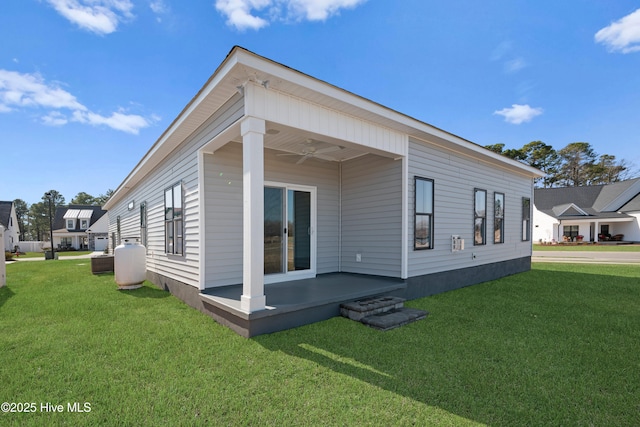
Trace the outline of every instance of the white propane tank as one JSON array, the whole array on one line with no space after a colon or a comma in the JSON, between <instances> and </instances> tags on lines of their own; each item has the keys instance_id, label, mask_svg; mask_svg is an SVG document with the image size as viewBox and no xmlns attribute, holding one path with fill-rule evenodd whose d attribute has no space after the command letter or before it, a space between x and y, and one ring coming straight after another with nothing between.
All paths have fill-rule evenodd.
<instances>
[{"instance_id":1,"label":"white propane tank","mask_svg":"<svg viewBox=\"0 0 640 427\"><path fill-rule=\"evenodd\" d=\"M114 251L114 260L115 280L119 288L125 290L136 289L141 287L146 277L146 252L145 247L137 242L133 239L124 239L124 243L116 247Z\"/></svg>"}]
</instances>

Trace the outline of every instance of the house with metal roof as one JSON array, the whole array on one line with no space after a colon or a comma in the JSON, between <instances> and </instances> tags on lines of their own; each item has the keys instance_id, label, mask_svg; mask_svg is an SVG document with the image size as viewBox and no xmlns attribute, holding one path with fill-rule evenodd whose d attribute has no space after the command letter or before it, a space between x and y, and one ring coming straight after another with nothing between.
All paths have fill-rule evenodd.
<instances>
[{"instance_id":1,"label":"house with metal roof","mask_svg":"<svg viewBox=\"0 0 640 427\"><path fill-rule=\"evenodd\" d=\"M535 242L588 241L592 242L611 241L640 241L640 178L610 184L579 187L536 189L534 193L533 228L533 238Z\"/></svg>"},{"instance_id":2,"label":"house with metal roof","mask_svg":"<svg viewBox=\"0 0 640 427\"><path fill-rule=\"evenodd\" d=\"M71 249L82 250L102 251L108 247L108 218L107 211L98 206L88 205L70 205L57 208L55 214L53 222L53 234L54 248L61 250L67 250Z\"/></svg>"},{"instance_id":3,"label":"house with metal roof","mask_svg":"<svg viewBox=\"0 0 640 427\"><path fill-rule=\"evenodd\" d=\"M390 293L410 300L531 269L531 203L534 179L543 175L539 170L495 153L465 139L242 48L235 46L210 78L123 181L103 207L109 211L110 235L115 235L115 245L126 238L137 239L146 246L146 278L246 337L276 331L339 315L341 302Z\"/></svg>"},{"instance_id":4,"label":"house with metal roof","mask_svg":"<svg viewBox=\"0 0 640 427\"><path fill-rule=\"evenodd\" d=\"M3 245L5 251L13 251L16 245L19 245L19 240L20 232L17 215L15 209L14 203L11 201L0 201L0 226L4 228L4 233Z\"/></svg>"}]
</instances>

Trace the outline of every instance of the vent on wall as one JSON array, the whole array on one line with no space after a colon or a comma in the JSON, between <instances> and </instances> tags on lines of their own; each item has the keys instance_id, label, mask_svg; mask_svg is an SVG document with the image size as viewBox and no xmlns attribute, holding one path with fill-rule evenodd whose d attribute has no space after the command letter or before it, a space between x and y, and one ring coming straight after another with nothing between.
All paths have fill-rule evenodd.
<instances>
[{"instance_id":1,"label":"vent on wall","mask_svg":"<svg viewBox=\"0 0 640 427\"><path fill-rule=\"evenodd\" d=\"M463 239L458 235L452 235L451 248L452 252L456 252L464 250L464 239Z\"/></svg>"}]
</instances>

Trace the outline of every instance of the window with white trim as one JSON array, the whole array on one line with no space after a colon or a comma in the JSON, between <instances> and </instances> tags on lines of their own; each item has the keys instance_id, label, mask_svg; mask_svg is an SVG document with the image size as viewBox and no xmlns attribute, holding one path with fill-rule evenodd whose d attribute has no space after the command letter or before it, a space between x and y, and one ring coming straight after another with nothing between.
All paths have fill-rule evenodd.
<instances>
[{"instance_id":1,"label":"window with white trim","mask_svg":"<svg viewBox=\"0 0 640 427\"><path fill-rule=\"evenodd\" d=\"M80 222L81 223L80 227L82 230L86 230L89 226L89 220L87 219L81 219Z\"/></svg>"},{"instance_id":2,"label":"window with white trim","mask_svg":"<svg viewBox=\"0 0 640 427\"><path fill-rule=\"evenodd\" d=\"M67 219L66 222L67 223L66 228L69 229L75 229L75 219Z\"/></svg>"},{"instance_id":3,"label":"window with white trim","mask_svg":"<svg viewBox=\"0 0 640 427\"><path fill-rule=\"evenodd\" d=\"M164 201L165 223L165 252L168 254L183 255L183 196L182 183L180 182L165 190Z\"/></svg>"}]
</instances>

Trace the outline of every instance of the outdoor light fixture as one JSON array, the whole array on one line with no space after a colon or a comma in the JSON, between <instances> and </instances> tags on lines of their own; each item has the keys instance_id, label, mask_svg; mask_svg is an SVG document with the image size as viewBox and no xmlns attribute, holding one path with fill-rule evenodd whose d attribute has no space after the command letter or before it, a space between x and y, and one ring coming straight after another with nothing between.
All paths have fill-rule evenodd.
<instances>
[{"instance_id":1,"label":"outdoor light fixture","mask_svg":"<svg viewBox=\"0 0 640 427\"><path fill-rule=\"evenodd\" d=\"M52 192L48 192L44 194L46 195L48 199L49 205L49 211L50 233L51 254L51 258L49 259L55 259L54 254L53 232L52 211Z\"/></svg>"}]
</instances>

